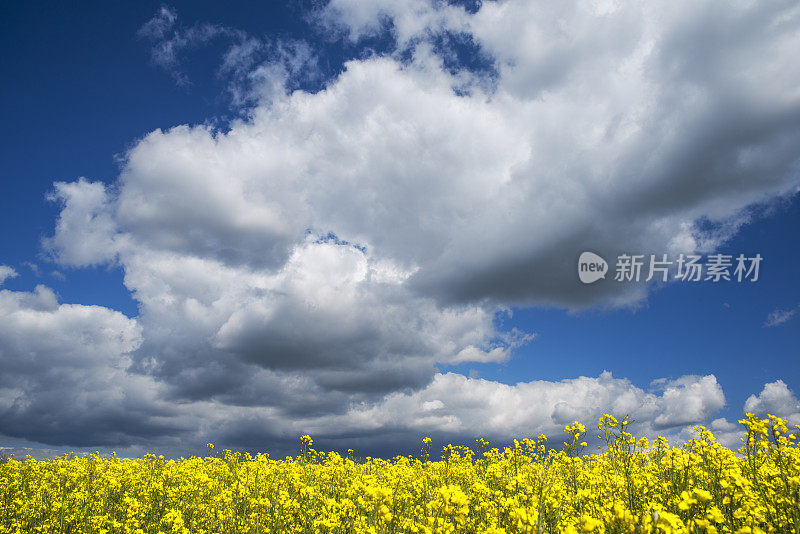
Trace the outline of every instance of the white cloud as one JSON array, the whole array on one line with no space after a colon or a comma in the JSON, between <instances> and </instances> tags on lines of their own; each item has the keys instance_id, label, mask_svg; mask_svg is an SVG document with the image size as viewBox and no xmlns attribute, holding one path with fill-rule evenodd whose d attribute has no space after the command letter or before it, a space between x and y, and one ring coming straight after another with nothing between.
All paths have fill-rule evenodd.
<instances>
[{"instance_id":1,"label":"white cloud","mask_svg":"<svg viewBox=\"0 0 800 534\"><path fill-rule=\"evenodd\" d=\"M476 362L491 363L489 362L499 363L507 361L511 357L514 350L529 343L535 339L536 335L531 333L526 333L513 329L512 331L504 333L500 336L499 342L487 350L470 345L461 350L456 356L448 361L451 363Z\"/></svg>"},{"instance_id":2,"label":"white cloud","mask_svg":"<svg viewBox=\"0 0 800 534\"><path fill-rule=\"evenodd\" d=\"M38 278L41 274L40 270L38 265L32 262L23 262L23 266L24 265Z\"/></svg>"},{"instance_id":3,"label":"white cloud","mask_svg":"<svg viewBox=\"0 0 800 534\"><path fill-rule=\"evenodd\" d=\"M702 377L686 376L676 380L664 382L658 386L664 390L661 396L662 411L654 420L655 425L660 427L683 426L706 420L725 406L725 399L722 389L713 375Z\"/></svg>"},{"instance_id":4,"label":"white cloud","mask_svg":"<svg viewBox=\"0 0 800 534\"><path fill-rule=\"evenodd\" d=\"M277 271L227 265L219 260L131 246L119 254L125 269L125 282L140 304L144 342L134 356L134 368L154 375L174 386L173 396L186 399L221 399L226 403L281 407L286 410L343 410L351 402L373 399L398 389L422 387L433 378L436 362L451 363L467 346L478 347L485 352L500 348L506 356L531 338L520 332L503 333L494 325L494 310L475 305L438 306L436 300L413 293L403 284L410 274L390 262L374 260L355 246L309 237L292 250L285 265ZM302 382L306 400L290 390ZM458 360L470 361L465 353Z\"/></svg>"},{"instance_id":5,"label":"white cloud","mask_svg":"<svg viewBox=\"0 0 800 534\"><path fill-rule=\"evenodd\" d=\"M604 413L610 412L622 417L627 413L636 421L633 431L653 438L659 435L675 436L686 432L685 424L693 425L704 421L684 418L681 425L662 426L654 423L655 418L674 409L675 400L662 395L647 392L606 372L597 377L583 377L558 381L531 381L509 385L487 380L466 377L456 373L437 374L429 385L417 391L390 393L377 402L355 404L343 413L306 413L290 418L282 417L276 410L239 407L205 406L203 436L218 440L232 440L258 447L265 442L290 443L303 433L311 433L323 447L354 447L362 454L416 449L422 436L431 435L439 442L472 443L475 438L482 437L498 442L545 434L556 447L562 438L564 425L576 420L585 422L589 428ZM703 393L704 386L694 387L705 382L716 384L714 376L681 378L687 398L700 407L695 413L710 414L718 409L718 399ZM593 439L595 433L590 430L588 439Z\"/></svg>"},{"instance_id":6,"label":"white cloud","mask_svg":"<svg viewBox=\"0 0 800 534\"><path fill-rule=\"evenodd\" d=\"M56 223L55 236L43 240L43 246L61 263L74 266L90 266L113 261L120 245L120 236L116 234L116 225L105 186L99 182L89 182L82 178L74 183L55 182L54 191L48 196L49 200L61 203L62 209Z\"/></svg>"},{"instance_id":7,"label":"white cloud","mask_svg":"<svg viewBox=\"0 0 800 534\"><path fill-rule=\"evenodd\" d=\"M351 40L356 41L362 37L379 34L386 28L386 22L391 21L393 25L392 32L399 43L406 46L411 40L421 36L425 37L440 31L464 28L467 23L466 13L460 8L443 3L435 4L426 0L414 0L401 3L384 0L378 0L370 2L360 2L353 0L331 0L320 13L320 23L334 29L343 30Z\"/></svg>"},{"instance_id":8,"label":"white cloud","mask_svg":"<svg viewBox=\"0 0 800 534\"><path fill-rule=\"evenodd\" d=\"M753 413L760 417L765 417L769 414L789 419L791 425L800 424L800 401L795 394L791 391L783 380L776 380L775 382L767 383L759 395L752 395L745 401L744 410L747 413Z\"/></svg>"},{"instance_id":9,"label":"white cloud","mask_svg":"<svg viewBox=\"0 0 800 534\"><path fill-rule=\"evenodd\" d=\"M6 279L11 278L17 277L18 275L14 269L8 266L4 265L0 265L0 286L4 283Z\"/></svg>"},{"instance_id":10,"label":"white cloud","mask_svg":"<svg viewBox=\"0 0 800 534\"><path fill-rule=\"evenodd\" d=\"M139 37L149 40L152 46L151 55L153 63L170 74L179 86L189 86L193 83L182 67L187 53L220 40L226 48L217 74L220 79L230 78L227 89L235 106L239 107L273 97L284 92L287 84L302 80L317 80L318 71L315 56L309 46L303 41L282 38L254 37L240 30L218 24L197 24L187 27L179 24L177 10L163 5L153 18L143 25L138 32Z\"/></svg>"},{"instance_id":11,"label":"white cloud","mask_svg":"<svg viewBox=\"0 0 800 534\"><path fill-rule=\"evenodd\" d=\"M636 422L636 432L653 437L660 433L677 431L688 425L702 422L720 409L724 403L722 392L713 375L702 377L684 377L660 395L649 393L633 385L626 379L615 378L608 371L597 377L582 377L554 382L548 381L522 382L512 385L450 373L437 375L427 388L411 393L392 393L378 404L357 407L334 420L333 426L341 427L343 432L361 430L390 435L406 433L417 436L421 433L441 436L445 439L470 440L480 436L500 440L544 434L551 438L559 439L565 425L577 420L591 425L606 412L622 417L629 414ZM324 434L329 433L328 422L320 419L309 425L311 429ZM691 406L690 412L679 418L673 415L684 406Z\"/></svg>"},{"instance_id":12,"label":"white cloud","mask_svg":"<svg viewBox=\"0 0 800 534\"><path fill-rule=\"evenodd\" d=\"M181 55L187 51L207 43L212 40L221 36L242 40L243 34L220 25L206 24L196 24L187 28L180 27L177 22L178 16L176 9L166 6L162 6L153 18L144 24L138 31L138 36L152 42L151 57L153 63L171 74L178 85L185 86L190 84L190 79L180 68Z\"/></svg>"},{"instance_id":13,"label":"white cloud","mask_svg":"<svg viewBox=\"0 0 800 534\"><path fill-rule=\"evenodd\" d=\"M782 310L778 309L770 313L764 323L763 327L774 327L779 326L789 321L795 315L797 310L793 309L787 310Z\"/></svg>"},{"instance_id":14,"label":"white cloud","mask_svg":"<svg viewBox=\"0 0 800 534\"><path fill-rule=\"evenodd\" d=\"M163 39L173 27L177 19L177 14L176 10L167 6L162 6L155 16L141 27L138 33L142 37L154 39Z\"/></svg>"},{"instance_id":15,"label":"white cloud","mask_svg":"<svg viewBox=\"0 0 800 534\"><path fill-rule=\"evenodd\" d=\"M741 440L744 433L744 428L741 424L729 422L724 418L716 418L708 426L717 440L722 444L733 450L738 449L742 444Z\"/></svg>"}]
</instances>

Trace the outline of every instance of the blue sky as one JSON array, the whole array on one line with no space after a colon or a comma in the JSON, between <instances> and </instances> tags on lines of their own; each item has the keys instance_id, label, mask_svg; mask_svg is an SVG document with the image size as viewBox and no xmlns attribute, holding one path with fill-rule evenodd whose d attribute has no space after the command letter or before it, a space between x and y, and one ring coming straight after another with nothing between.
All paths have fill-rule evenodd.
<instances>
[{"instance_id":1,"label":"blue sky","mask_svg":"<svg viewBox=\"0 0 800 534\"><path fill-rule=\"evenodd\" d=\"M328 3L296 2L191 2L83 3L78 7L29 3L3 7L0 170L0 266L6 266L0 301L0 358L8 371L0 384L0 445L189 452L209 440L239 448L290 450L298 434L312 432L331 448L351 443L382 454L412 449L422 434L463 441L482 435L501 441L525 432L555 435L572 415L585 421L612 409L634 413L643 433L685 436L693 424L711 423L727 443L735 443L733 423L746 408L800 420L800 286L798 282L800 211L800 104L794 92L800 73L792 58L799 23L788 2L759 8L587 2L571 7L509 0L479 4L337 0ZM583 250L597 251L612 263L621 252L762 254L760 280L749 283L580 284L574 261Z\"/></svg>"}]
</instances>

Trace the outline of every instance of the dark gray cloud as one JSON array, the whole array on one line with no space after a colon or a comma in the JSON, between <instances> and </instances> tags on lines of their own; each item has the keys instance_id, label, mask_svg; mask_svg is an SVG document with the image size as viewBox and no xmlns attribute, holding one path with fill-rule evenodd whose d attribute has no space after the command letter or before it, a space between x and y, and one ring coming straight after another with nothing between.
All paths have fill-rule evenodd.
<instances>
[{"instance_id":1,"label":"dark gray cloud","mask_svg":"<svg viewBox=\"0 0 800 534\"><path fill-rule=\"evenodd\" d=\"M0 375L0 434L56 445L91 446L129 445L137 441L178 434L188 429L175 418L176 409L153 395L155 387L150 378L134 376L126 372L130 354L141 343L141 330L135 320L103 307L59 304L51 289L38 285L33 293L0 290L0 355L3 371Z\"/></svg>"}]
</instances>

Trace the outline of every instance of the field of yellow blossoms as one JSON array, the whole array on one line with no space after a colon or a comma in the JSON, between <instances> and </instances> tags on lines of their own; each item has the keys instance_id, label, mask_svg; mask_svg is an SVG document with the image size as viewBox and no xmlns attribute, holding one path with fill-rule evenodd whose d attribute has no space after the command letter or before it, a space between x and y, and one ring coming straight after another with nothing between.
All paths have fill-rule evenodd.
<instances>
[{"instance_id":1,"label":"field of yellow blossoms","mask_svg":"<svg viewBox=\"0 0 800 534\"><path fill-rule=\"evenodd\" d=\"M0 533L339 533L601 533L800 532L800 451L797 437L799 428L789 429L785 420L772 416L762 421L749 414L743 422L743 447L736 453L719 444L709 430L699 426L697 438L679 447L670 447L662 437L652 443L627 433L628 423L606 415L597 424L604 447L598 454L585 454L585 427L579 423L566 427L567 439L562 450L547 447L543 438L518 442L501 450L491 449L480 439L475 450L447 445L440 458L432 459L427 437L420 456L357 461L334 452L324 453L312 449L312 439L304 435L299 456L280 460L229 452L174 461L151 455L138 459L64 457L46 461L4 459L0 465Z\"/></svg>"}]
</instances>

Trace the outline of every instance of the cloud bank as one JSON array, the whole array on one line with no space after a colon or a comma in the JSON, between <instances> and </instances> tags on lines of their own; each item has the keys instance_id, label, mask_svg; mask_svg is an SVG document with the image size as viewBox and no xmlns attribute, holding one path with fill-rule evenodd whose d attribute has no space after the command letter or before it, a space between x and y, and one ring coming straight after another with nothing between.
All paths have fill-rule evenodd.
<instances>
[{"instance_id":1,"label":"cloud bank","mask_svg":"<svg viewBox=\"0 0 800 534\"><path fill-rule=\"evenodd\" d=\"M47 443L173 446L222 439L233 445L268 447L309 431L332 440L348 437L368 445L425 431L460 439L483 434L500 439L522 433L555 435L566 421L591 419L610 409L635 415L648 433L678 429L711 418L726 402L714 375L660 382L654 393L611 374L509 385L440 371L442 365L469 362L503 362L535 334L503 329L499 320L511 307L550 306L572 309L632 305L647 297L647 287L619 284L581 285L573 270L579 252L591 249L609 258L624 252L683 253L714 250L748 220L749 207L796 193L800 184L800 68L793 57L800 44L800 11L795 3L597 2L484 2L477 11L423 0L407 3L334 0L313 16L328 38L356 42L379 33L391 36L391 50L352 60L318 92L296 90L292 75L314 63L307 48L297 43L256 62L262 42L220 26L177 27L177 12L165 7L139 33L154 43L154 62L177 73L180 53L222 34L233 41L220 70L233 76L233 102L247 105L246 116L221 129L186 125L152 132L134 144L113 187L85 179L56 183L51 197L62 209L44 249L62 266L119 265L141 312L135 319L102 307L59 304L51 291L1 292L0 354L7 369L0 391L0 434ZM774 397L766 389L753 403L762 406ZM473 52L473 61L458 59L464 50Z\"/></svg>"}]
</instances>

